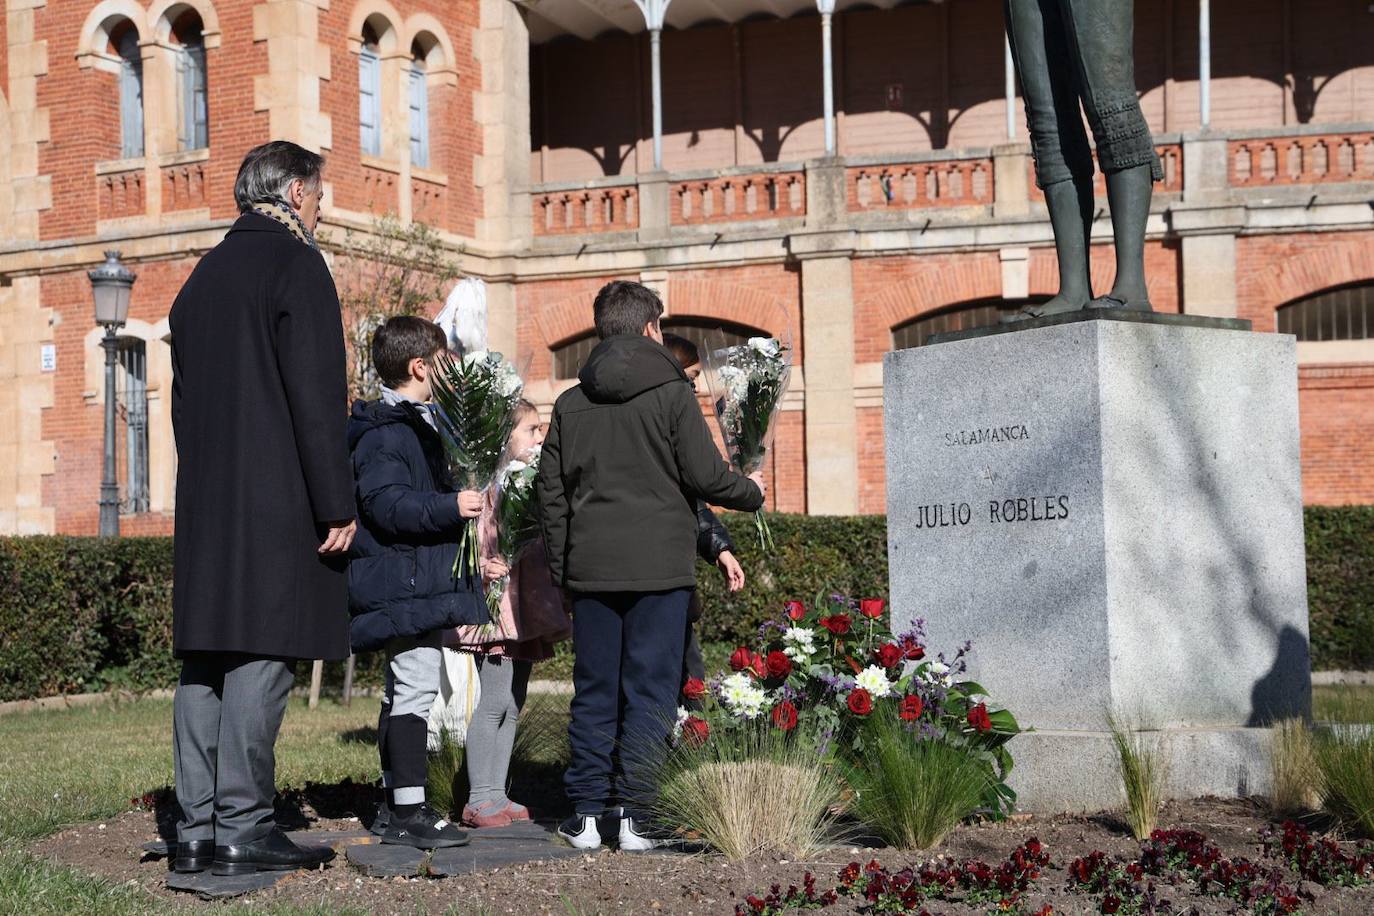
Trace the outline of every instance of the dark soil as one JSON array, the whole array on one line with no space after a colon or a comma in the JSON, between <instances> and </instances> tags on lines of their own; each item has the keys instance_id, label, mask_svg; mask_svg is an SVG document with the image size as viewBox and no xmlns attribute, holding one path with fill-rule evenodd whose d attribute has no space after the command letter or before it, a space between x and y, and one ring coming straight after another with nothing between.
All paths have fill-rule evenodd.
<instances>
[{"instance_id":1,"label":"dark soil","mask_svg":"<svg viewBox=\"0 0 1374 916\"><path fill-rule=\"evenodd\" d=\"M1047 846L1053 863L1022 903L1022 912L1035 913L1048 903L1061 914L1098 913L1095 899L1068 891L1065 867L1075 858L1097 850L1124 856L1139 852L1139 846L1113 815L1019 817L1010 823L961 826L939 847L924 854L841 846L805 864L772 858L733 863L708 855L632 855L609 851L551 861L537 861L454 878L364 878L341 857L323 871L291 874L271 888L247 898L259 904L317 904L326 900L331 908L353 907L380 914L425 912L543 914L729 914L748 894L763 894L772 883L799 884L805 871L815 873L821 890L833 886L838 871L849 862L876 859L893 870L940 855L957 859L980 858L996 866L1019 844L1035 835ZM157 818L152 811L132 811L106 822L71 828L35 844L33 853L121 883L137 884L158 897L192 910L212 905L165 888L166 862L150 860L141 845L159 837ZM1206 799L1167 805L1159 826L1201 831L1229 857L1260 858L1259 832L1272 823L1260 806L1245 800ZM1374 914L1374 887L1328 889L1302 882L1304 914ZM336 816L323 818L307 797L296 800L311 830L359 830L358 819L337 816L352 791L319 794L320 806ZM1198 895L1192 885L1160 888L1178 912L1222 913L1241 912L1232 901ZM964 914L988 912L987 905L976 908L931 901L931 913ZM823 912L838 915L860 913L854 902L843 899ZM1299 887L1297 876L1285 868L1290 886Z\"/></svg>"}]
</instances>

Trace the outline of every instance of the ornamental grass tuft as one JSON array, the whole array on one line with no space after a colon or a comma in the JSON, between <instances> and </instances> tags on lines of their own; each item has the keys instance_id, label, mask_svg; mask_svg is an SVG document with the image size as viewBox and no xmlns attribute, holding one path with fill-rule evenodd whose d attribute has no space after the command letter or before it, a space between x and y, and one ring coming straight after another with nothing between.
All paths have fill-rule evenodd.
<instances>
[{"instance_id":1,"label":"ornamental grass tuft","mask_svg":"<svg viewBox=\"0 0 1374 916\"><path fill-rule=\"evenodd\" d=\"M807 745L761 723L759 728L740 728L725 732L696 746L681 744L669 752L660 774L656 813L661 820L734 861L761 854L778 854L795 858L809 857L840 838L836 823L842 811L842 785Z\"/></svg>"},{"instance_id":2,"label":"ornamental grass tuft","mask_svg":"<svg viewBox=\"0 0 1374 916\"><path fill-rule=\"evenodd\" d=\"M1320 776L1319 791L1324 807L1348 826L1370 837L1374 837L1374 733L1366 726L1336 726L1332 732L1315 743L1315 757Z\"/></svg>"},{"instance_id":3,"label":"ornamental grass tuft","mask_svg":"<svg viewBox=\"0 0 1374 916\"><path fill-rule=\"evenodd\" d=\"M1272 788L1269 800L1271 811L1277 816L1289 816L1312 810L1320 803L1317 788L1320 778L1316 759L1312 731L1302 719L1289 719L1275 723L1271 729L1271 770Z\"/></svg>"},{"instance_id":4,"label":"ornamental grass tuft","mask_svg":"<svg viewBox=\"0 0 1374 916\"><path fill-rule=\"evenodd\" d=\"M951 830L980 809L994 783L992 771L976 750L954 741L929 737L893 715L881 714L864 722L862 751L846 766L846 780L853 792L852 813L887 844L904 849L928 849L938 844Z\"/></svg>"},{"instance_id":5,"label":"ornamental grass tuft","mask_svg":"<svg viewBox=\"0 0 1374 916\"><path fill-rule=\"evenodd\" d=\"M1164 799L1164 791L1167 778L1167 767L1159 742L1149 742L1139 731L1128 730L1115 716L1108 716L1108 723L1117 757L1118 770L1125 796L1125 819L1136 840L1146 840L1156 828Z\"/></svg>"}]
</instances>

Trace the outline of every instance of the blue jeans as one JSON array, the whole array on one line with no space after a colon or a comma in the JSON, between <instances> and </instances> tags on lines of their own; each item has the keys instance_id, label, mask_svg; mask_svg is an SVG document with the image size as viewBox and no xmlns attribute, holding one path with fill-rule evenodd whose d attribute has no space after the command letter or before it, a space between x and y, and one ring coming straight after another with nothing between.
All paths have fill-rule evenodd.
<instances>
[{"instance_id":1,"label":"blue jeans","mask_svg":"<svg viewBox=\"0 0 1374 916\"><path fill-rule=\"evenodd\" d=\"M564 778L567 794L578 814L600 815L612 796L616 750L624 776L615 789L630 816L643 818L652 807L656 777L675 718L682 669L687 610L692 592L691 588L654 593L602 593L577 595L573 601L574 689L569 730L571 761Z\"/></svg>"}]
</instances>

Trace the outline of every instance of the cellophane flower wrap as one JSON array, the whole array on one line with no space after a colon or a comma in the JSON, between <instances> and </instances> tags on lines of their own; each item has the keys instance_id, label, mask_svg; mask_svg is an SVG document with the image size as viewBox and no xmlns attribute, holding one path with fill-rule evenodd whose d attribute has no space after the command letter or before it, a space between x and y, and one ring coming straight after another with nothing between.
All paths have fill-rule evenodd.
<instances>
[{"instance_id":1,"label":"cellophane flower wrap","mask_svg":"<svg viewBox=\"0 0 1374 916\"><path fill-rule=\"evenodd\" d=\"M738 647L729 658L729 669L707 680L698 711L680 710L674 733L674 753L691 754L709 740L730 740L731 731L765 728L787 733L790 740L802 742L820 759L834 762L863 759L862 722L873 715L893 715L922 740L947 742L967 748L988 768L990 786L979 813L997 819L1012 811L1016 795L1005 783L1013 761L1005 746L1021 729L1010 711L995 706L980 684L963 678L971 643L957 648L951 656L929 652L922 619L901 631L893 633L885 600L829 595L810 602L788 601L777 618L763 624L754 643ZM689 681L685 691L697 692L703 685Z\"/></svg>"},{"instance_id":2,"label":"cellophane flower wrap","mask_svg":"<svg viewBox=\"0 0 1374 916\"><path fill-rule=\"evenodd\" d=\"M460 489L485 490L495 481L516 419L516 405L523 393L523 383L517 369L498 352L482 350L456 357L446 352L439 353L434 362L433 394L439 430L446 450L455 485ZM477 519L469 519L461 537L453 575L476 575L480 567Z\"/></svg>"},{"instance_id":3,"label":"cellophane flower wrap","mask_svg":"<svg viewBox=\"0 0 1374 916\"><path fill-rule=\"evenodd\" d=\"M494 486L494 511L498 554L512 570L524 548L540 537L536 483L540 453L536 448L522 460L512 460L503 467ZM487 585L486 594L487 604L493 620L498 619L501 597L509 586L510 573Z\"/></svg>"},{"instance_id":4,"label":"cellophane flower wrap","mask_svg":"<svg viewBox=\"0 0 1374 916\"><path fill-rule=\"evenodd\" d=\"M708 378L715 412L729 460L741 474L751 474L761 469L772 443L775 420L788 386L791 364L788 348L774 337L753 337L746 343L708 351ZM754 514L761 547L773 548L773 538L764 512L762 508Z\"/></svg>"}]
</instances>

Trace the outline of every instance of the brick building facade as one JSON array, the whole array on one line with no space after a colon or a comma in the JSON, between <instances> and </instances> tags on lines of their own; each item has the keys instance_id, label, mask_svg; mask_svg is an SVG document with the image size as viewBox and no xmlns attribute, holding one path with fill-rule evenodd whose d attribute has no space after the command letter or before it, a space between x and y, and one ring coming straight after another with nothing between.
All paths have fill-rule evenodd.
<instances>
[{"instance_id":1,"label":"brick building facade","mask_svg":"<svg viewBox=\"0 0 1374 916\"><path fill-rule=\"evenodd\" d=\"M0 533L95 532L102 450L103 362L86 273L113 247L138 274L121 366L121 452L125 533L167 532L175 493L166 313L184 277L233 221L232 176L245 150L271 137L292 139L327 155L326 230L366 230L375 213L433 224L468 274L486 279L493 344L531 359L529 393L545 407L569 383L566 354L590 333L590 296L609 278L636 278L660 290L676 325L762 331L790 338L797 365L777 435L770 500L781 510L824 513L883 511L882 354L1057 289L1050 227L1031 177L1023 117L1007 78L998 0L833 3L833 155L827 155L820 17L814 0L671 0L661 37L661 169L654 169L653 40L633 0L593 4L552 0L0 0L0 409ZM1304 496L1309 503L1374 502L1374 128L1374 10L1362 0L1212 0L1208 54L1200 49L1198 0L1137 0L1136 81L1166 169L1150 221L1146 264L1157 310L1246 317L1260 330L1298 333ZM1093 270L1099 290L1111 281L1109 227L1103 211Z\"/></svg>"}]
</instances>

